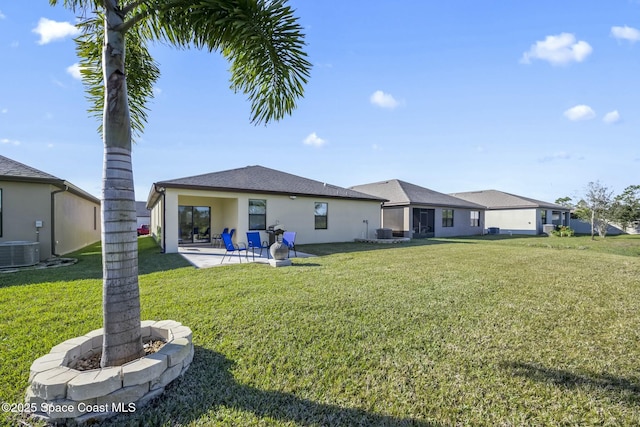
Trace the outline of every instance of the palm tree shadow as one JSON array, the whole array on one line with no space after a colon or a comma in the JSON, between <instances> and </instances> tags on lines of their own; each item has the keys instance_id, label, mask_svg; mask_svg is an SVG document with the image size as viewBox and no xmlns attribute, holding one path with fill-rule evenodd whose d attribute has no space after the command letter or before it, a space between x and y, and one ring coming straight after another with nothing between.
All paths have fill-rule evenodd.
<instances>
[{"instance_id":1,"label":"palm tree shadow","mask_svg":"<svg viewBox=\"0 0 640 427\"><path fill-rule=\"evenodd\" d=\"M631 379L624 378L604 373L592 373L588 372L579 374L567 370L548 368L533 363L513 362L509 362L502 365L505 369L510 370L513 374L525 377L540 382L549 383L556 386L570 389L597 390L603 392L618 401L622 400L630 404L635 405L640 404L640 379L637 378Z\"/></svg>"},{"instance_id":2,"label":"palm tree shadow","mask_svg":"<svg viewBox=\"0 0 640 427\"><path fill-rule=\"evenodd\" d=\"M194 360L185 375L167 387L165 393L154 402L133 414L134 419L123 415L111 421L118 425L185 425L197 420L220 407L254 414L257 418L291 422L301 426L421 426L428 427L436 425L409 418L400 418L368 412L362 409L341 407L337 405L320 403L298 397L291 393L258 389L237 382L231 372L234 362L220 354L204 348L196 346Z\"/></svg>"}]
</instances>

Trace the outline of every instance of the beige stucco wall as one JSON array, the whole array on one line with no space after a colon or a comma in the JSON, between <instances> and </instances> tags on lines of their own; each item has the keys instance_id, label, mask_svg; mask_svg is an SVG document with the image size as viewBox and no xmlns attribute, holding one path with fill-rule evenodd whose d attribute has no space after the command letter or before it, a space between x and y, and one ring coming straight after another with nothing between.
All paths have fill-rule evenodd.
<instances>
[{"instance_id":1,"label":"beige stucco wall","mask_svg":"<svg viewBox=\"0 0 640 427\"><path fill-rule=\"evenodd\" d=\"M43 260L53 256L51 241L52 236L51 199L51 193L60 189L49 184L0 181L0 187L2 191L2 202L3 228L0 242L15 241L39 241L39 259ZM57 242L55 249L56 254L64 254L100 240L100 205L70 193L63 192L55 194L55 238ZM94 230L94 207L97 211L97 226ZM35 221L42 221L42 227L37 230Z\"/></svg>"},{"instance_id":2,"label":"beige stucco wall","mask_svg":"<svg viewBox=\"0 0 640 427\"><path fill-rule=\"evenodd\" d=\"M235 242L246 242L246 233L248 229L248 215L249 199L267 200L267 226L277 223L283 224L287 230L296 231L296 244L349 241L366 236L373 237L381 222L380 203L375 201L360 201L297 196L294 200L288 196L245 193L233 193L214 191L203 191L187 189L169 189L165 191L166 210L162 205L161 196L151 212L152 233L156 234L156 227L161 224L163 210L166 215L165 253L178 252L178 205L207 206L211 207L211 223L212 233L220 233L224 227L236 229ZM328 230L315 230L314 202L328 202ZM262 240L268 240L267 232L261 231ZM368 225L362 221L368 219Z\"/></svg>"},{"instance_id":3,"label":"beige stucco wall","mask_svg":"<svg viewBox=\"0 0 640 427\"><path fill-rule=\"evenodd\" d=\"M23 241L40 242L40 259L45 259L51 256L51 213L50 194L55 187L45 184L0 181L0 187L2 191L2 205L3 227L0 242L17 241ZM43 222L43 227L37 230L34 223L38 220Z\"/></svg>"},{"instance_id":4,"label":"beige stucco wall","mask_svg":"<svg viewBox=\"0 0 640 427\"><path fill-rule=\"evenodd\" d=\"M67 191L55 194L55 199L54 203L55 209L55 252L59 255L63 255L81 248L101 240L101 234L100 204L85 199Z\"/></svg>"}]
</instances>

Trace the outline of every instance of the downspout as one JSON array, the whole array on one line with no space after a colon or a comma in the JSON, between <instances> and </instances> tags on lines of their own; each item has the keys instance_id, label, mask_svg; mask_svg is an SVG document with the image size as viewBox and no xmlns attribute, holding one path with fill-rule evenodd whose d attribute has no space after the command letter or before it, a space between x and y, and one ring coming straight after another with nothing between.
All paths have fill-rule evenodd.
<instances>
[{"instance_id":1,"label":"downspout","mask_svg":"<svg viewBox=\"0 0 640 427\"><path fill-rule=\"evenodd\" d=\"M55 224L55 196L56 194L68 191L69 186L65 184L64 189L62 189L51 192L51 210L50 219L51 225L50 223L51 231L51 252L52 256L61 256L56 253L56 247Z\"/></svg>"},{"instance_id":2,"label":"downspout","mask_svg":"<svg viewBox=\"0 0 640 427\"><path fill-rule=\"evenodd\" d=\"M166 189L163 187L158 187L155 183L154 185L155 191L162 195L162 226L161 241L162 239L161 248L161 253L165 253L166 249Z\"/></svg>"}]
</instances>

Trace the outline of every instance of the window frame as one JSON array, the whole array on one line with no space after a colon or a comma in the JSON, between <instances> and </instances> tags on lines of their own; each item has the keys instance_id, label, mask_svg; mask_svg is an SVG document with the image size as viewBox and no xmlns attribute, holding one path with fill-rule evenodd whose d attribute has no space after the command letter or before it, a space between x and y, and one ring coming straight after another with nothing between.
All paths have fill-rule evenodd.
<instances>
[{"instance_id":1,"label":"window frame","mask_svg":"<svg viewBox=\"0 0 640 427\"><path fill-rule=\"evenodd\" d=\"M470 226L473 227L480 227L480 211L478 210L471 210L470 213ZM477 217L474 217L474 214L477 214Z\"/></svg>"},{"instance_id":2,"label":"window frame","mask_svg":"<svg viewBox=\"0 0 640 427\"><path fill-rule=\"evenodd\" d=\"M314 230L328 230L328 202L314 202ZM325 211L324 215L318 215L318 205L324 205L324 209ZM324 218L324 226L318 224L319 219Z\"/></svg>"},{"instance_id":3,"label":"window frame","mask_svg":"<svg viewBox=\"0 0 640 427\"><path fill-rule=\"evenodd\" d=\"M267 230L267 199L248 199L248 230ZM261 202L264 208L264 213L252 213L252 208L252 202ZM262 217L262 221L256 221L254 219ZM253 225L259 222L257 227ZM254 207L259 205L253 205Z\"/></svg>"},{"instance_id":4,"label":"window frame","mask_svg":"<svg viewBox=\"0 0 640 427\"><path fill-rule=\"evenodd\" d=\"M454 227L454 210L452 209L442 209L442 227L445 228L449 228Z\"/></svg>"}]
</instances>

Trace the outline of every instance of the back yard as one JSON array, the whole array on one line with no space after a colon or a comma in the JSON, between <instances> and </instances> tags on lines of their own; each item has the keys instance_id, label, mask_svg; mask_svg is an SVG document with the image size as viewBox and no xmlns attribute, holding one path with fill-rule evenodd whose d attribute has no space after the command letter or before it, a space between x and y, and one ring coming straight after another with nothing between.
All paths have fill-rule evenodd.
<instances>
[{"instance_id":1,"label":"back yard","mask_svg":"<svg viewBox=\"0 0 640 427\"><path fill-rule=\"evenodd\" d=\"M186 375L172 384L157 402L111 421L118 425L172 426L257 425L421 425L640 425L640 237L621 236L592 241L585 237L563 238L486 236L466 239L436 239L389 247L361 244L302 246L298 249L322 256L295 260L292 267L275 269L263 264L246 264L194 270L178 254L162 255L149 237L140 238L140 281L144 319L174 319L192 328L196 356ZM101 269L98 245L73 255L80 260L73 266L0 275L0 402L22 403L31 362L62 341L101 327ZM7 412L0 414L0 423L13 426L19 419Z\"/></svg>"}]
</instances>

